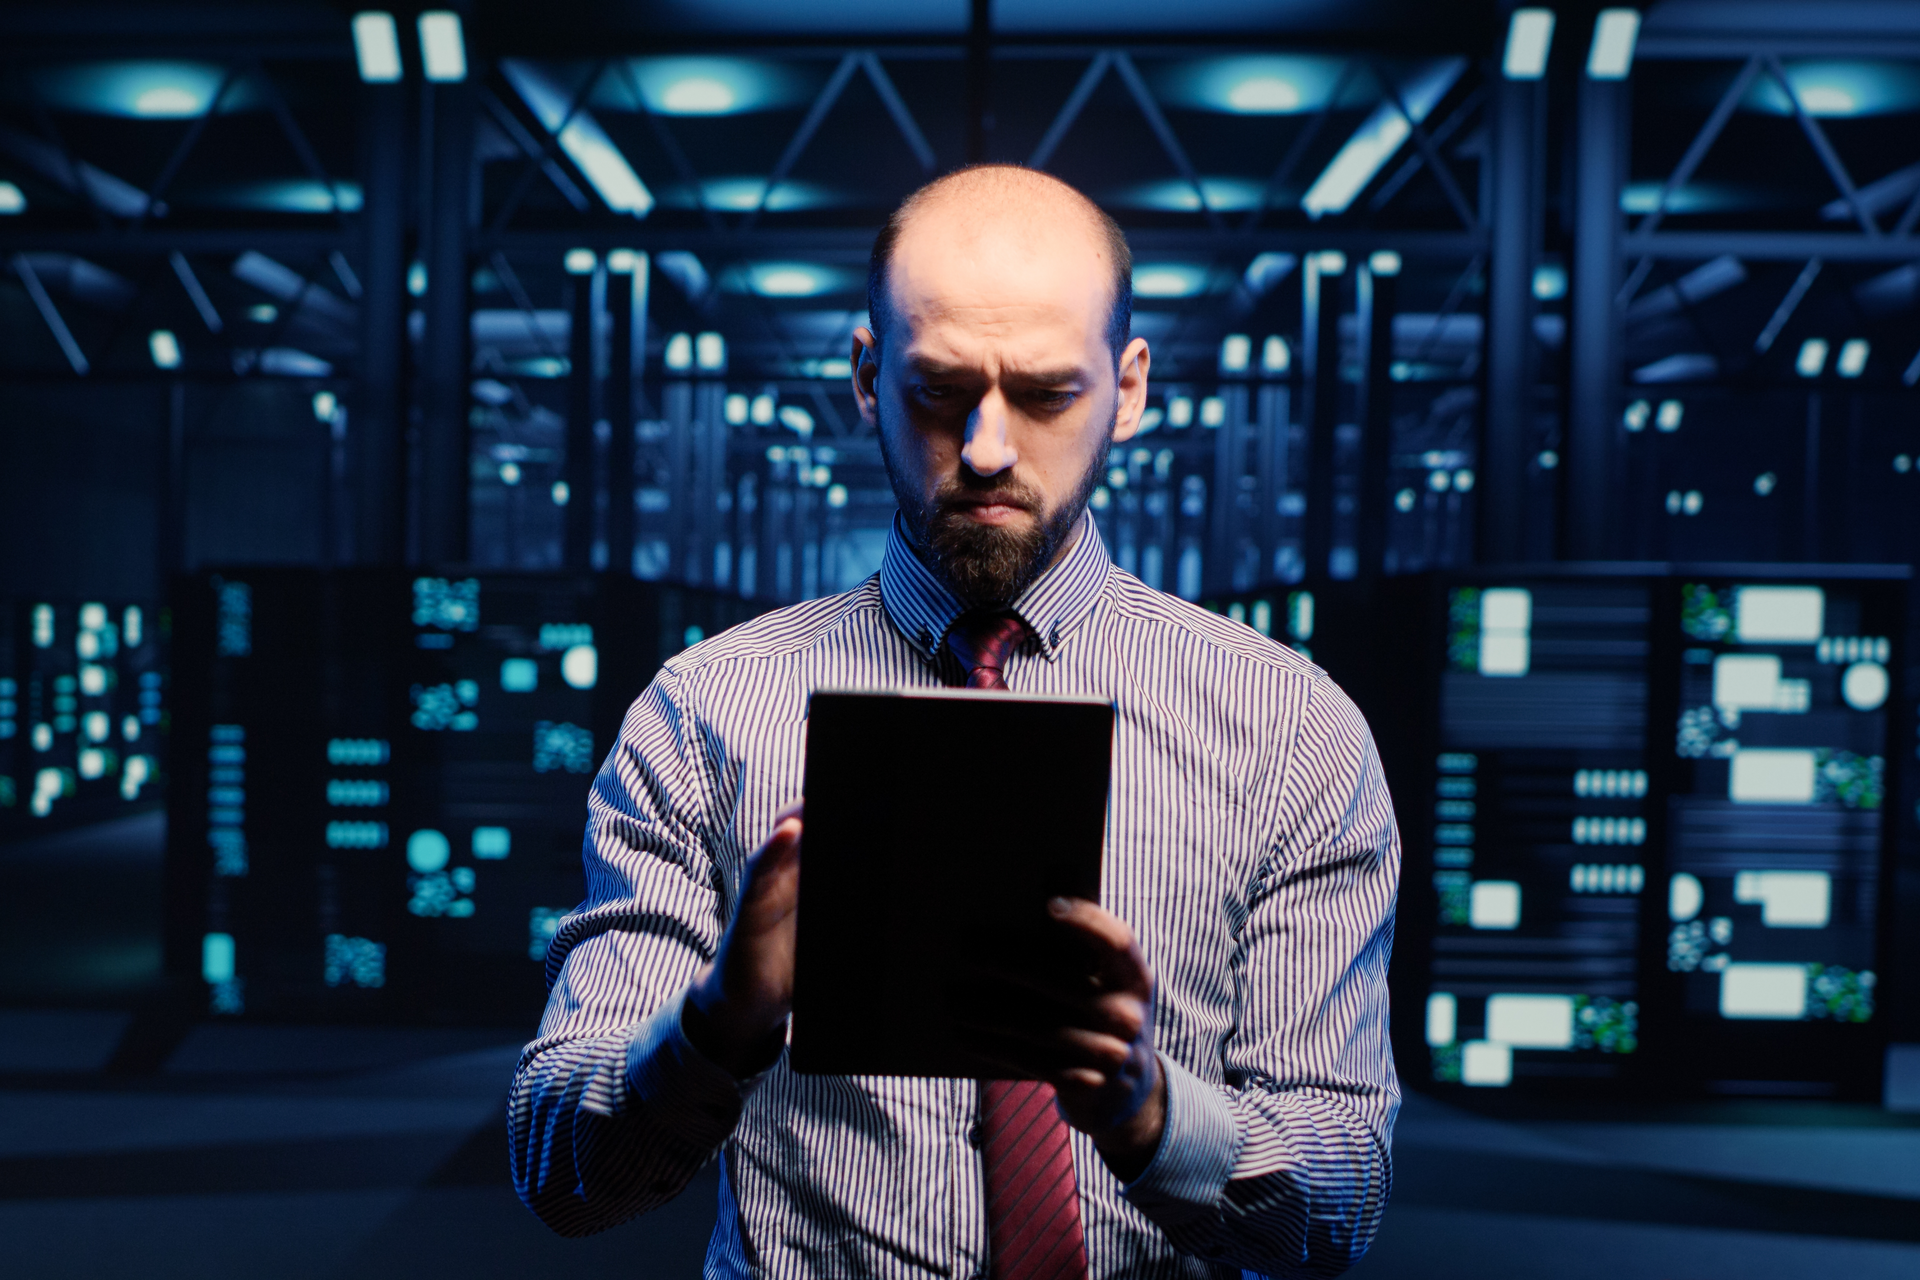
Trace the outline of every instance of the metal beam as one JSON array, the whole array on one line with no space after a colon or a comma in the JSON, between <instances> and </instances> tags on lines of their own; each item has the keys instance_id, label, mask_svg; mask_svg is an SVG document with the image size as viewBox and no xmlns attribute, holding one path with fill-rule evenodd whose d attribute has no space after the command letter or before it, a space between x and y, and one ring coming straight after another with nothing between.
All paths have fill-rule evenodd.
<instances>
[{"instance_id":1,"label":"metal beam","mask_svg":"<svg viewBox=\"0 0 1920 1280\"><path fill-rule=\"evenodd\" d=\"M706 255L783 253L864 264L878 228L804 228L717 232L694 228L680 229L602 227L571 230L517 230L504 233L483 233L477 239L482 248L551 255L582 246L595 249L683 250ZM1325 248L1353 254L1389 248L1405 255L1468 258L1485 250L1489 239L1483 231L1405 231L1360 228L1301 228L1215 232L1204 229L1149 228L1129 230L1128 240L1136 254L1252 255L1265 251L1302 253ZM0 246L14 242L0 233Z\"/></svg>"},{"instance_id":2,"label":"metal beam","mask_svg":"<svg viewBox=\"0 0 1920 1280\"><path fill-rule=\"evenodd\" d=\"M860 59L869 79L902 137L913 152L924 176L932 177L937 164L935 153L877 57L871 52L865 52Z\"/></svg>"},{"instance_id":3,"label":"metal beam","mask_svg":"<svg viewBox=\"0 0 1920 1280\"><path fill-rule=\"evenodd\" d=\"M1818 257L1831 261L1906 262L1920 256L1920 239L1884 236L1875 240L1858 233L1781 231L1689 231L1685 232L1629 233L1622 239L1621 248L1626 255L1674 259L1706 259L1728 254L1747 260L1802 260Z\"/></svg>"},{"instance_id":4,"label":"metal beam","mask_svg":"<svg viewBox=\"0 0 1920 1280\"><path fill-rule=\"evenodd\" d=\"M1440 155L1423 123L1408 108L1398 86L1377 62L1369 60L1369 69L1408 124L1413 140L1442 187L1464 227L1473 228L1479 225L1481 220L1466 200L1448 167Z\"/></svg>"},{"instance_id":5,"label":"metal beam","mask_svg":"<svg viewBox=\"0 0 1920 1280\"><path fill-rule=\"evenodd\" d=\"M1812 285L1822 268L1822 260L1816 257L1809 260L1756 340L1754 347L1756 354L1765 354L1771 347Z\"/></svg>"},{"instance_id":6,"label":"metal beam","mask_svg":"<svg viewBox=\"0 0 1920 1280\"><path fill-rule=\"evenodd\" d=\"M1038 170L1044 169L1098 86L1112 62L1112 53L1105 51L1096 54L1027 161L1027 167Z\"/></svg>"},{"instance_id":7,"label":"metal beam","mask_svg":"<svg viewBox=\"0 0 1920 1280\"><path fill-rule=\"evenodd\" d=\"M1114 55L1113 64L1167 155L1183 178L1191 185L1208 224L1215 229L1223 229L1224 225L1217 211L1209 205L1201 181L1188 156L1128 54L1120 51Z\"/></svg>"},{"instance_id":8,"label":"metal beam","mask_svg":"<svg viewBox=\"0 0 1920 1280\"><path fill-rule=\"evenodd\" d=\"M1358 60L1349 59L1344 65L1321 107L1296 137L1263 188L1260 198L1242 221L1241 230L1248 233L1256 228L1277 195L1293 173L1328 121L1347 84L1359 67Z\"/></svg>"},{"instance_id":9,"label":"metal beam","mask_svg":"<svg viewBox=\"0 0 1920 1280\"><path fill-rule=\"evenodd\" d=\"M77 375L84 376L89 372L89 363L25 253L14 254L12 262L15 271L40 314Z\"/></svg>"},{"instance_id":10,"label":"metal beam","mask_svg":"<svg viewBox=\"0 0 1920 1280\"><path fill-rule=\"evenodd\" d=\"M1767 59L1768 70L1786 95L1793 108L1797 120L1827 172L1838 188L1866 234L1871 238L1878 238L1882 233L1871 213L1862 203L1851 178L1823 130L1807 111L1799 95L1792 85L1776 55Z\"/></svg>"},{"instance_id":11,"label":"metal beam","mask_svg":"<svg viewBox=\"0 0 1920 1280\"><path fill-rule=\"evenodd\" d=\"M468 557L469 444L468 395L470 352L469 288L474 126L477 114L473 81L425 85L424 107L431 110L430 202L423 229L422 256L427 266L426 321L419 374L420 410L418 505L414 544L424 565L459 563Z\"/></svg>"},{"instance_id":12,"label":"metal beam","mask_svg":"<svg viewBox=\"0 0 1920 1280\"><path fill-rule=\"evenodd\" d=\"M402 383L406 346L405 238L407 205L408 93L403 84L365 84L359 88L361 152L358 162L363 192L358 241L363 295L360 301L359 350L347 442L353 495L351 557L358 564L389 566L403 562L406 460Z\"/></svg>"},{"instance_id":13,"label":"metal beam","mask_svg":"<svg viewBox=\"0 0 1920 1280\"><path fill-rule=\"evenodd\" d=\"M221 333L224 322L185 256L176 250L169 255L170 263L176 275L210 333Z\"/></svg>"},{"instance_id":14,"label":"metal beam","mask_svg":"<svg viewBox=\"0 0 1920 1280\"><path fill-rule=\"evenodd\" d=\"M848 53L843 57L815 100L770 173L756 205L741 222L743 227L752 227L766 207L771 194L790 172L835 104L860 63L858 54Z\"/></svg>"}]
</instances>

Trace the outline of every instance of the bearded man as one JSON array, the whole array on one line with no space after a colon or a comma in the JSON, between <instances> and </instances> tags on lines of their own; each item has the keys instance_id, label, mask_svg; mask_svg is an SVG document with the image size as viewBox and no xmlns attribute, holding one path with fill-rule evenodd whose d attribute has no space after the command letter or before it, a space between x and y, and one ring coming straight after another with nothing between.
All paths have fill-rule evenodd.
<instances>
[{"instance_id":1,"label":"bearded man","mask_svg":"<svg viewBox=\"0 0 1920 1280\"><path fill-rule=\"evenodd\" d=\"M1149 588L1111 563L1087 507L1112 445L1137 432L1147 395L1149 345L1131 336L1131 259L1121 230L1085 197L1052 177L1008 165L951 173L908 198L877 239L869 272L869 327L855 331L853 385L862 415L877 431L899 508L879 573L850 593L773 612L675 656L632 708L588 800L587 901L562 923L547 959L553 994L539 1035L520 1060L509 1108L514 1176L523 1200L557 1232L585 1235L667 1202L716 1154L723 1172L708 1277L1208 1277L1336 1275L1362 1256L1385 1209L1398 1090L1388 1043L1386 980L1400 850L1388 794L1365 722L1320 669L1254 631ZM906 689L959 684L1112 700L1117 726L1100 902L1054 899L1049 909L1093 959L1085 988L1054 993L1044 1015L997 1028L1003 1058L1034 1081L798 1076L784 1060L804 815L798 810L807 697L818 688ZM1049 743L1012 741L993 759L953 759L936 740L898 744L950 779L953 803L928 821L971 822L994 840L996 774L1046 775Z\"/></svg>"}]
</instances>

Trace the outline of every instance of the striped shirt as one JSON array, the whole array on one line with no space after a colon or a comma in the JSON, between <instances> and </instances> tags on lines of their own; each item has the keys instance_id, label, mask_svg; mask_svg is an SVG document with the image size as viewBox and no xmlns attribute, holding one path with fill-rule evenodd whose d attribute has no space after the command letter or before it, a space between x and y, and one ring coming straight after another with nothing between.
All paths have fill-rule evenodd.
<instances>
[{"instance_id":1,"label":"striped shirt","mask_svg":"<svg viewBox=\"0 0 1920 1280\"><path fill-rule=\"evenodd\" d=\"M1008 661L1007 682L1018 693L1110 697L1118 713L1101 902L1133 927L1156 981L1152 1036L1168 1087L1165 1136L1145 1172L1122 1186L1082 1133L1072 1137L1091 1276L1116 1278L1335 1275L1361 1257L1389 1198L1391 1128L1400 1097L1388 1042L1387 976L1400 848L1388 792L1365 721L1322 670L1251 629L1149 588L1112 564L1089 514L1073 546L1015 604L1033 634ZM958 677L943 637L964 606L919 562L895 524L879 574L851 592L777 611L705 641L670 660L635 704L592 788L584 849L587 900L561 924L546 960L552 995L538 1036L521 1056L509 1102L513 1170L520 1197L557 1232L579 1235L610 1227L670 1200L716 1152L722 1161L718 1219L705 1266L709 1277L978 1277L989 1269L981 1154L972 1141L982 1090L970 1079L802 1077L779 1063L741 1083L692 1049L680 1025L683 993L716 948L739 895L745 862L802 787L803 723L812 689L937 687ZM1033 744L1009 769L1045 769L1044 744Z\"/></svg>"}]
</instances>

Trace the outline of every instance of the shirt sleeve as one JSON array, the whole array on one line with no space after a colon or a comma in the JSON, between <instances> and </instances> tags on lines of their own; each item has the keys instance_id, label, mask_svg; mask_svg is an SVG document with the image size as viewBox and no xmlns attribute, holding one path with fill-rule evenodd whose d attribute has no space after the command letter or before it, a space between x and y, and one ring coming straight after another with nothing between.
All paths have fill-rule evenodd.
<instances>
[{"instance_id":1,"label":"shirt sleeve","mask_svg":"<svg viewBox=\"0 0 1920 1280\"><path fill-rule=\"evenodd\" d=\"M1123 1190L1182 1252L1272 1276L1336 1276L1360 1260L1378 1228L1391 1190L1390 1136L1400 1096L1389 1043L1387 978L1401 852L1391 802L1370 733L1356 707L1323 675L1314 680L1295 740L1283 759L1278 831L1240 939L1237 1026L1223 1045L1223 1085L1215 1086L1162 1055L1169 1107L1161 1145L1146 1170Z\"/></svg>"},{"instance_id":2,"label":"shirt sleeve","mask_svg":"<svg viewBox=\"0 0 1920 1280\"><path fill-rule=\"evenodd\" d=\"M552 990L538 1036L522 1053L507 1108L512 1172L519 1197L552 1228L563 1235L583 1235L611 1227L672 1199L730 1136L754 1080L739 1082L692 1047L682 1030L681 1013L689 982L718 949L730 889L702 834L705 799L697 736L679 677L665 670L627 713L621 736L592 785L585 843L586 901L559 926L546 961Z\"/></svg>"}]
</instances>

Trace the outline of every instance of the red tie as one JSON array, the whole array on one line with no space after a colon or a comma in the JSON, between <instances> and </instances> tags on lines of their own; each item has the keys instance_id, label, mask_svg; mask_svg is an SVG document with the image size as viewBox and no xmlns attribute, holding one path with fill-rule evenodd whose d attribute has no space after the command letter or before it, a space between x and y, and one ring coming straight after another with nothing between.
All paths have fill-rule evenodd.
<instances>
[{"instance_id":1,"label":"red tie","mask_svg":"<svg viewBox=\"0 0 1920 1280\"><path fill-rule=\"evenodd\" d=\"M1085 1280L1088 1269L1068 1127L1057 1107L1055 1089L1042 1081L983 1081L981 1131L993 1280ZM1028 633L1027 625L1012 613L962 615L949 633L948 644L966 672L965 684L971 688L1007 690L1004 674L1007 656Z\"/></svg>"}]
</instances>

